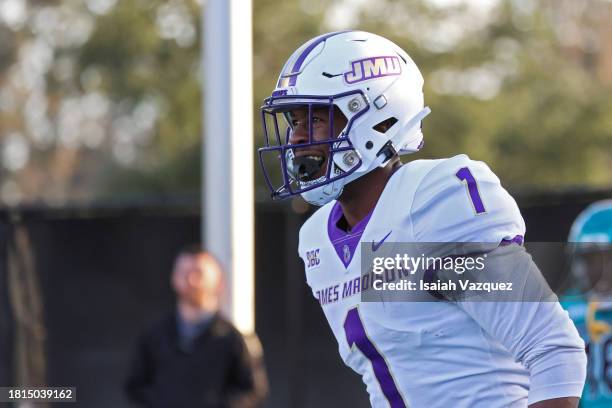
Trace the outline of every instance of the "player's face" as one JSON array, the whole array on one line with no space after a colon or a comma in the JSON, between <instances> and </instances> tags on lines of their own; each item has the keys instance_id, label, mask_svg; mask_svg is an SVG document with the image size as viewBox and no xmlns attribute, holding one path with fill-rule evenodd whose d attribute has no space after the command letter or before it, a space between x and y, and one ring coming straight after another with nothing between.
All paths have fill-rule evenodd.
<instances>
[{"instance_id":1,"label":"player's face","mask_svg":"<svg viewBox=\"0 0 612 408\"><path fill-rule=\"evenodd\" d=\"M288 118L291 127L291 131L289 139L289 144L297 144L313 142L318 142L336 138L346 126L347 120L340 110L335 106L331 111L331 116L329 107L317 108L312 110L312 140L309 136L309 112L308 108L297 108L289 111ZM294 163L296 168L295 177L300 181L307 181L316 179L326 174L330 153L329 155L330 144L325 143L306 147L294 148L293 152L295 156Z\"/></svg>"}]
</instances>

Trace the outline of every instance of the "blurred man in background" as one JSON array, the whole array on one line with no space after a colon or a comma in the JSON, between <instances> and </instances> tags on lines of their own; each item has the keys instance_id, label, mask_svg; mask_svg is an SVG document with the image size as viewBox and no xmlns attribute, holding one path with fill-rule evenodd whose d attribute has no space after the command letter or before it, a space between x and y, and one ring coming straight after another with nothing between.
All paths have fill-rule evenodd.
<instances>
[{"instance_id":1,"label":"blurred man in background","mask_svg":"<svg viewBox=\"0 0 612 408\"><path fill-rule=\"evenodd\" d=\"M563 303L585 341L588 359L587 370L587 379L580 407L589 408L612 407L612 200L604 200L591 205L578 216L572 226L568 240L572 257L572 273L575 284Z\"/></svg>"},{"instance_id":2,"label":"blurred man in background","mask_svg":"<svg viewBox=\"0 0 612 408\"><path fill-rule=\"evenodd\" d=\"M249 407L256 406L265 393L265 387L255 387L259 383L254 372L252 359L241 335L232 324L220 315L219 311L224 285L223 272L219 263L209 254L201 250L199 246L193 246L180 251L175 261L171 279L171 284L177 296L177 307L175 311L161 320L143 335L138 343L126 385L126 391L130 400L140 406L151 407L185 407L194 408ZM260 371L259 376L265 375Z\"/></svg>"}]
</instances>

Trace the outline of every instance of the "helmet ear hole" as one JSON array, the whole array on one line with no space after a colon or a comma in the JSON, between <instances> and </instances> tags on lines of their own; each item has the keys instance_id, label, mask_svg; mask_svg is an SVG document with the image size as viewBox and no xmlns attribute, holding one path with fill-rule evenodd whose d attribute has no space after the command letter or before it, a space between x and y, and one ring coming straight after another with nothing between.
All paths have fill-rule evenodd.
<instances>
[{"instance_id":1,"label":"helmet ear hole","mask_svg":"<svg viewBox=\"0 0 612 408\"><path fill-rule=\"evenodd\" d=\"M394 117L390 117L386 119L373 126L373 129L383 134L387 132L394 124L398 122L398 119Z\"/></svg>"}]
</instances>

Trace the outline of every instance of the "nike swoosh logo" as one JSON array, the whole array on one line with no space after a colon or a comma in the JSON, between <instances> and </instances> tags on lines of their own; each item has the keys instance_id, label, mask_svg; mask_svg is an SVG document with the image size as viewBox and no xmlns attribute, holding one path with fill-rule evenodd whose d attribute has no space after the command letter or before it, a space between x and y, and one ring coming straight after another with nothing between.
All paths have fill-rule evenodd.
<instances>
[{"instance_id":1,"label":"nike swoosh logo","mask_svg":"<svg viewBox=\"0 0 612 408\"><path fill-rule=\"evenodd\" d=\"M377 243L376 244L373 240L372 243L372 250L373 252L377 251L384 242L389 236L392 232L391 230L382 240Z\"/></svg>"}]
</instances>

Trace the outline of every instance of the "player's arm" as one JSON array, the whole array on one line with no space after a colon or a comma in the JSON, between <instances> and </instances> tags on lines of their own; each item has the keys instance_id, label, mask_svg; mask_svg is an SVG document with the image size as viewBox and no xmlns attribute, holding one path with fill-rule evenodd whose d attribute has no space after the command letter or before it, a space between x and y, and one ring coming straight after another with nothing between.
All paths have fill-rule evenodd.
<instances>
[{"instance_id":1,"label":"player's arm","mask_svg":"<svg viewBox=\"0 0 612 408\"><path fill-rule=\"evenodd\" d=\"M457 302L457 306L471 316L485 332L505 346L515 359L523 364L530 373L530 384L528 400L531 408L549 408L576 407L578 399L582 392L586 375L586 356L583 342L568 315L561 307L550 290L539 270L523 247L515 244L501 247L487 254L485 281L512 282L515 289L512 293L503 294L494 292L486 295L487 299L467 299Z\"/></svg>"},{"instance_id":2,"label":"player's arm","mask_svg":"<svg viewBox=\"0 0 612 408\"><path fill-rule=\"evenodd\" d=\"M574 327L569 324L567 316L563 316L558 304L553 302L545 302L534 304L516 302L510 303L496 303L494 308L489 308L489 304L482 305L474 301L470 308L474 318L479 319L483 329L493 332L493 337L502 342L511 352L530 372L530 387L528 399L530 408L574 408L578 406L579 397L582 393L586 374L586 354ZM526 313L527 317L523 318L520 313ZM494 323L495 315L500 321ZM490 316L483 316L488 313L495 313ZM484 309L476 312L477 308ZM509 313L506 317L502 313ZM513 328L510 324L517 324Z\"/></svg>"},{"instance_id":3,"label":"player's arm","mask_svg":"<svg viewBox=\"0 0 612 408\"><path fill-rule=\"evenodd\" d=\"M576 399L581 395L586 375L586 357L583 343L569 317L556 301L508 301L472 302L458 302L459 306L474 319L486 333L505 346L508 351L530 371L529 402L532 408L575 406ZM458 156L443 162L431 171L421 182L415 193L411 214L414 237L421 242L477 242L500 243L518 236L524 236L525 227L517 205L510 195L503 189L498 179L484 163L472 161L465 156ZM524 287L531 291L526 298L535 300L539 290L546 297L546 288L538 286L544 281L528 254L518 245L498 246L489 256L490 261L498 254L503 259L501 272L521 271L525 276L512 276L512 282L518 282L523 278L527 283Z\"/></svg>"}]
</instances>

